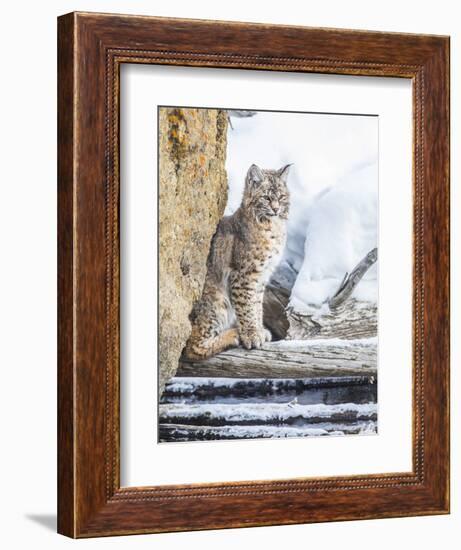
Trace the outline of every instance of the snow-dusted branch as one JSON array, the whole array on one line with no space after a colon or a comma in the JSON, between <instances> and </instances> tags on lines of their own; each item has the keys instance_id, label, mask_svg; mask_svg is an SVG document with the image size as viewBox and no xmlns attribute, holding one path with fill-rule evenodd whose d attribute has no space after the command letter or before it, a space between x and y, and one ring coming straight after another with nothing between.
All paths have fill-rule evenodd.
<instances>
[{"instance_id":1,"label":"snow-dusted branch","mask_svg":"<svg viewBox=\"0 0 461 550\"><path fill-rule=\"evenodd\" d=\"M231 129L234 130L234 127L232 123L231 118L249 118L254 116L258 113L256 111L244 110L227 110L228 122Z\"/></svg>"},{"instance_id":2,"label":"snow-dusted branch","mask_svg":"<svg viewBox=\"0 0 461 550\"><path fill-rule=\"evenodd\" d=\"M232 109L227 111L229 116L231 117L240 118L247 118L255 116L257 113L256 111L248 110L240 110Z\"/></svg>"},{"instance_id":3,"label":"snow-dusted branch","mask_svg":"<svg viewBox=\"0 0 461 550\"><path fill-rule=\"evenodd\" d=\"M363 258L350 274L346 273L344 278L340 286L334 295L328 301L329 306L332 311L338 309L351 295L354 289L371 266L377 261L378 253L377 248L374 248Z\"/></svg>"}]
</instances>

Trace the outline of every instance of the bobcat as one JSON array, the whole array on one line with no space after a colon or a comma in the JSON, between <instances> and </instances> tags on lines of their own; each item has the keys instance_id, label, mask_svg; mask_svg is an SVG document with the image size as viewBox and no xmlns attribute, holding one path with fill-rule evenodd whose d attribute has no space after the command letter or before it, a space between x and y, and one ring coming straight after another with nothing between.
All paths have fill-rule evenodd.
<instances>
[{"instance_id":1,"label":"bobcat","mask_svg":"<svg viewBox=\"0 0 461 550\"><path fill-rule=\"evenodd\" d=\"M265 342L271 340L271 333L263 326L263 296L266 284L278 263L286 241L286 229L289 207L289 194L286 182L290 164L278 170L261 169L254 164L248 169L241 205L234 214L222 218L213 237L207 261L207 272L201 297L191 312L192 331L184 350L184 356L190 360L201 360L212 356L228 348L237 346L241 343L246 349L258 348Z\"/></svg>"}]
</instances>

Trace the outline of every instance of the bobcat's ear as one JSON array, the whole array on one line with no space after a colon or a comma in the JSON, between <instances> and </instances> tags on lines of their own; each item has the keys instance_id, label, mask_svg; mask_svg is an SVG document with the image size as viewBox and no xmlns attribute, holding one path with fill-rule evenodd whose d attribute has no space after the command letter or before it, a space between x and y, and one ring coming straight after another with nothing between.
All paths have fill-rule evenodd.
<instances>
[{"instance_id":1,"label":"bobcat's ear","mask_svg":"<svg viewBox=\"0 0 461 550\"><path fill-rule=\"evenodd\" d=\"M247 174L247 181L252 185L259 185L264 180L264 176L260 168L254 164L250 166L250 167Z\"/></svg>"},{"instance_id":2,"label":"bobcat's ear","mask_svg":"<svg viewBox=\"0 0 461 550\"><path fill-rule=\"evenodd\" d=\"M290 168L292 165L292 163L286 165L285 166L278 170L278 174L284 183L286 183Z\"/></svg>"}]
</instances>

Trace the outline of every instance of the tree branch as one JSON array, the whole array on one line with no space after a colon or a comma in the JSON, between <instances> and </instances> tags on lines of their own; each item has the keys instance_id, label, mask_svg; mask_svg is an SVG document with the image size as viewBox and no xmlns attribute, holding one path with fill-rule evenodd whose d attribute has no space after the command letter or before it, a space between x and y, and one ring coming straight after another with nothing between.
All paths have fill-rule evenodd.
<instances>
[{"instance_id":1,"label":"tree branch","mask_svg":"<svg viewBox=\"0 0 461 550\"><path fill-rule=\"evenodd\" d=\"M374 248L363 258L350 274L346 273L344 278L335 295L330 298L328 302L330 309L333 310L338 309L350 296L357 285L368 270L377 260L378 254L377 248Z\"/></svg>"}]
</instances>

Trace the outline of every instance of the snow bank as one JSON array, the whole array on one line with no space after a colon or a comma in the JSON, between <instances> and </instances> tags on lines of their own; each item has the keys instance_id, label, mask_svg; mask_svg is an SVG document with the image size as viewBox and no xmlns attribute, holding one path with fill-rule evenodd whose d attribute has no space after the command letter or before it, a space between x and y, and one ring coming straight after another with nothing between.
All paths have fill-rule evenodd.
<instances>
[{"instance_id":1,"label":"snow bank","mask_svg":"<svg viewBox=\"0 0 461 550\"><path fill-rule=\"evenodd\" d=\"M292 291L290 304L296 312L309 312L309 306L318 307L337 291L346 273L350 273L367 253L377 246L378 172L377 164L375 163L354 171L343 179L334 187L319 195L306 211L306 236L304 248L304 260ZM355 289L352 296L360 300L377 303L377 264L369 269L360 283Z\"/></svg>"}]
</instances>

